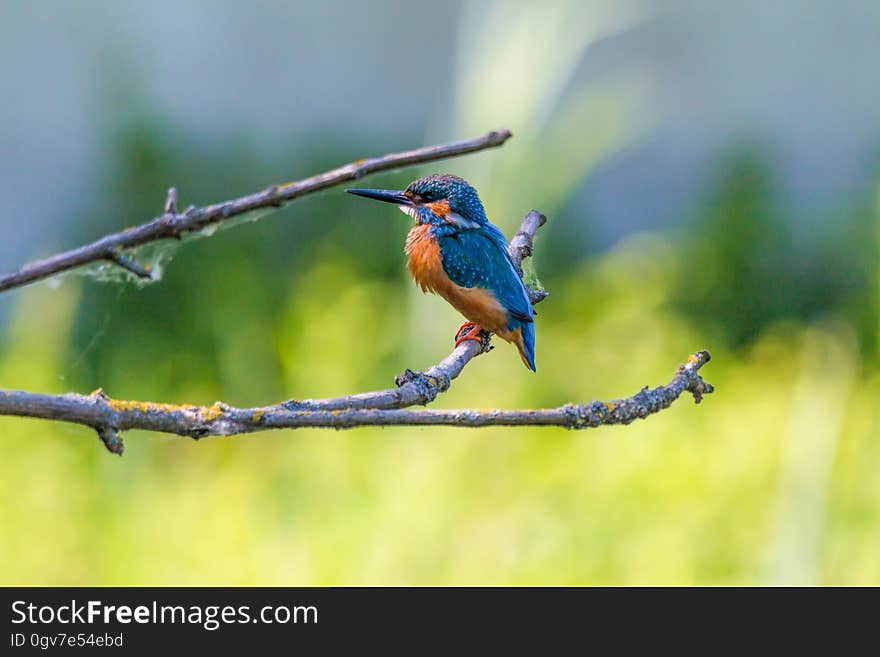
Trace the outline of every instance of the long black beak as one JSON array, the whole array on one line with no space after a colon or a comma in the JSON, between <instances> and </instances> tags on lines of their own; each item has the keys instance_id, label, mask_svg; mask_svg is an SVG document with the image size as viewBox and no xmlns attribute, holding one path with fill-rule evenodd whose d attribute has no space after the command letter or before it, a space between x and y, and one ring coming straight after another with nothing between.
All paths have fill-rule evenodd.
<instances>
[{"instance_id":1,"label":"long black beak","mask_svg":"<svg viewBox=\"0 0 880 657\"><path fill-rule=\"evenodd\" d=\"M413 205L412 200L401 191L374 189L347 189L346 192L359 196L376 200L392 203L399 205Z\"/></svg>"}]
</instances>

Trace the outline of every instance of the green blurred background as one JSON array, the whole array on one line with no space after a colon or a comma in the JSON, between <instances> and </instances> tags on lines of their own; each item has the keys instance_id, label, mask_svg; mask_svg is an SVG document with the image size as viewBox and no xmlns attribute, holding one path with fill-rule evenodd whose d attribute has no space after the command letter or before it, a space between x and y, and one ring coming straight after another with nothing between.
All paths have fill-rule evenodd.
<instances>
[{"instance_id":1,"label":"green blurred background","mask_svg":"<svg viewBox=\"0 0 880 657\"><path fill-rule=\"evenodd\" d=\"M29 2L9 2L0 7L0 200L0 263L4 270L157 215L170 184L180 188L182 206L223 200L367 156L511 127L516 137L498 150L368 178L371 187L398 187L427 172L462 174L478 188L491 218L510 236L532 206L550 217L538 238L534 269L552 296L538 309L537 374L528 373L508 344L474 361L436 407L538 407L624 396L667 381L690 352L707 347L714 357L703 373L718 389L698 407L686 399L641 423L593 430L408 428L286 431L198 442L130 431L122 460L106 452L90 429L18 418L0 418L0 583L57 585L658 584L880 584L880 392L878 292L880 93L872 78L880 47L880 12L872 2L689 3L468 1L447 4L262 2L223 9L204 3L78 3L49 15ZM0 296L0 387L46 392L105 390L115 398L247 405L384 388L404 369L430 366L448 353L460 318L438 298L421 296L406 276L402 247L409 221L399 213L350 197L337 187L250 223L141 255L164 265L162 281L144 288L92 270Z\"/></svg>"}]
</instances>

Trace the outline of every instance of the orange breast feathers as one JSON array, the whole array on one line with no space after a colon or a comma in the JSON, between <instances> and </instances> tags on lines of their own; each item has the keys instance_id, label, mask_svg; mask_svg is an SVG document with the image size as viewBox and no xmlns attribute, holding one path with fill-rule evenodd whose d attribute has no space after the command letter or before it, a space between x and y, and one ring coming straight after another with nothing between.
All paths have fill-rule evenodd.
<instances>
[{"instance_id":1,"label":"orange breast feathers","mask_svg":"<svg viewBox=\"0 0 880 657\"><path fill-rule=\"evenodd\" d=\"M439 244L428 225L417 225L410 230L406 242L405 251L408 256L408 266L412 277L424 292L430 291L438 294L444 298L467 319L494 333L507 332L508 314L506 310L489 290L482 288L465 288L454 283L443 269Z\"/></svg>"}]
</instances>

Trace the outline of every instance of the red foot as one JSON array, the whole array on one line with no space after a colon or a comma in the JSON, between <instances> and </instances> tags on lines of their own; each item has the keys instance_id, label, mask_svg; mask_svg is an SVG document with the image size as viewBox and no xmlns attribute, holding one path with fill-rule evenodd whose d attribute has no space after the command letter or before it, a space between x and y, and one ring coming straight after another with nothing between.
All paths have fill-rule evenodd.
<instances>
[{"instance_id":1,"label":"red foot","mask_svg":"<svg viewBox=\"0 0 880 657\"><path fill-rule=\"evenodd\" d=\"M455 337L455 346L457 347L469 340L475 341L482 345L482 339L481 335L482 331L482 327L467 320L458 330Z\"/></svg>"}]
</instances>

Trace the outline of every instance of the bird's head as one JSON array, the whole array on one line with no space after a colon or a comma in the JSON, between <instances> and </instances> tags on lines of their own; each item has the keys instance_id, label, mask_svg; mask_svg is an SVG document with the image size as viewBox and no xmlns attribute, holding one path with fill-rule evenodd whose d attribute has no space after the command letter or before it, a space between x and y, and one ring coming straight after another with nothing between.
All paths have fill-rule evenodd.
<instances>
[{"instance_id":1,"label":"bird's head","mask_svg":"<svg viewBox=\"0 0 880 657\"><path fill-rule=\"evenodd\" d=\"M446 225L460 229L475 229L488 221L481 201L475 189L464 180L456 176L447 174L434 174L412 181L404 191L372 189L347 189L349 193L364 197L396 204L405 213L411 216L418 223L442 226Z\"/></svg>"}]
</instances>

